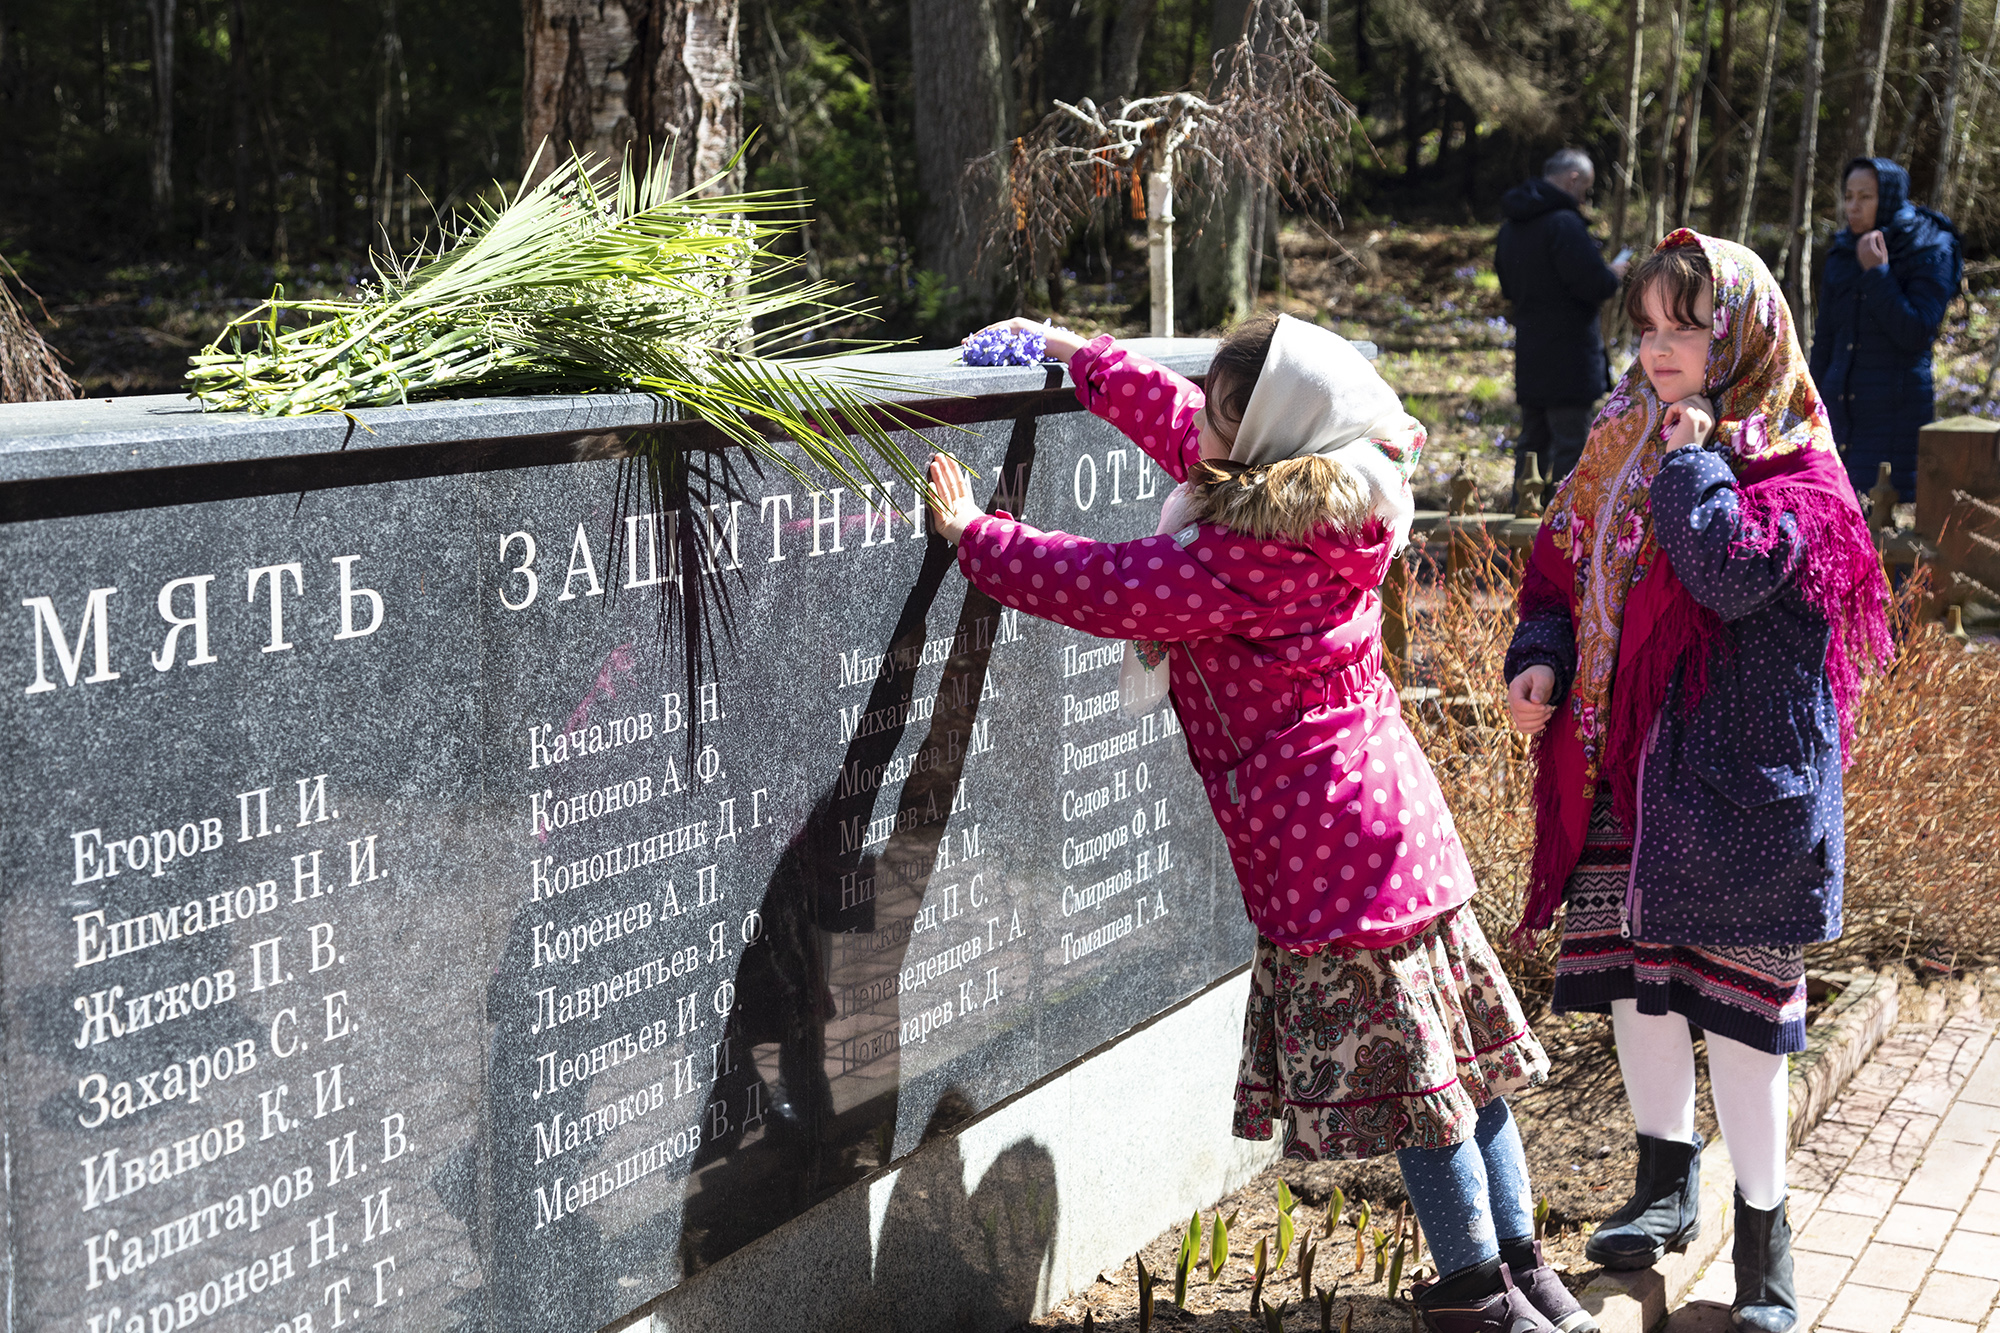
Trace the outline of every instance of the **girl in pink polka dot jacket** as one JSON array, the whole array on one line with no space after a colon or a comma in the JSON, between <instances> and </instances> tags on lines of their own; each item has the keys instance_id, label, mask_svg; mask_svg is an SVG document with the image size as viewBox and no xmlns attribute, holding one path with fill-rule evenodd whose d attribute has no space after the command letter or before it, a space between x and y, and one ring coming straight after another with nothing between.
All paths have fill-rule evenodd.
<instances>
[{"instance_id":1,"label":"girl in pink polka dot jacket","mask_svg":"<svg viewBox=\"0 0 2000 1333\"><path fill-rule=\"evenodd\" d=\"M1395 1151L1443 1279L1421 1290L1417 1301L1435 1330L1593 1330L1533 1242L1527 1169L1504 1094L1542 1081L1549 1065L1470 910L1473 876L1431 770L1402 720L1397 692L1381 670L1381 584L1414 516L1408 481L1425 432L1352 344L1306 322L1269 316L1244 323L1219 345L1203 388L1115 343L1012 321L997 330L1045 332L1050 354L1067 359L1080 401L1138 443L1176 482L1155 537L1115 544L1036 529L1005 514L982 514L955 462L933 460L934 521L970 581L1007 606L1090 633L1133 642L1127 675L1165 668L1171 695L1258 931L1233 1126L1238 1137L1264 1139L1281 1129L1286 1155L1303 1160L1358 1159Z\"/></svg>"}]
</instances>

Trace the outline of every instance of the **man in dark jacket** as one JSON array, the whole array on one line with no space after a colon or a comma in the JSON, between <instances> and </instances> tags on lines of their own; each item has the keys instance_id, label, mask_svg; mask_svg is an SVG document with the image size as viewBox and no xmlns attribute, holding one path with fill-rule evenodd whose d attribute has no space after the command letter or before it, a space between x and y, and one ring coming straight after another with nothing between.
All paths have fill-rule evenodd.
<instances>
[{"instance_id":1,"label":"man in dark jacket","mask_svg":"<svg viewBox=\"0 0 2000 1333\"><path fill-rule=\"evenodd\" d=\"M1502 202L1505 217L1496 244L1496 269L1503 293L1512 304L1516 339L1516 396L1523 415L1523 432L1516 445L1517 478L1525 473L1527 455L1540 454L1544 475L1552 482L1570 472L1582 452L1597 399L1611 387L1599 323L1599 307L1617 291L1627 267L1625 259L1607 266L1579 211L1594 186L1594 168L1586 153L1567 147L1548 158L1542 175L1506 193Z\"/></svg>"}]
</instances>

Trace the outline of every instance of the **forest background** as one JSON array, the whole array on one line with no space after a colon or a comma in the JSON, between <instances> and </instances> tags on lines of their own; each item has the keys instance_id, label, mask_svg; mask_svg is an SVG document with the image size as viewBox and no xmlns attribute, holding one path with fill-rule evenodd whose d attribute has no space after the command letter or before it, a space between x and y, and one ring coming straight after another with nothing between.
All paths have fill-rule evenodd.
<instances>
[{"instance_id":1,"label":"forest background","mask_svg":"<svg viewBox=\"0 0 2000 1333\"><path fill-rule=\"evenodd\" d=\"M1005 232L1009 147L1058 105L1208 88L1241 38L1256 43L1284 13L1318 25L1311 56L1355 107L1351 124L1327 126L1344 172L1335 191L1305 193L1195 173L1181 212L1179 327L1211 330L1302 287L1323 305L1376 276L1400 229L1441 229L1454 264L1422 270L1465 289L1467 311L1497 304L1474 229L1498 223L1498 198L1562 144L1583 146L1600 165L1595 225L1611 247L1644 246L1679 223L1744 238L1786 273L1796 300L1834 228L1840 163L1875 152L1909 164L1916 198L1955 215L1975 262L2000 238L2000 138L1982 128L2000 108L2000 0L1302 0L1093 0L181 0L0 0L0 250L54 314L49 334L89 393L164 391L207 331L283 282L294 295L338 293L367 278L369 247L408 249L472 196L518 180L538 143L610 153L675 143L683 181L727 170L735 148L754 131L736 181L809 199L806 225L788 242L814 272L851 285L886 321L868 332L945 343L985 316L1025 308L1144 331L1144 211L1119 178L1029 272L981 232L986 222ZM1317 260L1318 286L1287 265L1288 252Z\"/></svg>"}]
</instances>

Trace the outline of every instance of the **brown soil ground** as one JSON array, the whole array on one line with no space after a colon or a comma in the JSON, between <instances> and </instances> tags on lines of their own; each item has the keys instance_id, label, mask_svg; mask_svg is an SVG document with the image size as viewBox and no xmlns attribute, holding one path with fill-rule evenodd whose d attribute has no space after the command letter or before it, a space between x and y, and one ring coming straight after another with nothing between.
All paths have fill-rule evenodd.
<instances>
[{"instance_id":1,"label":"brown soil ground","mask_svg":"<svg viewBox=\"0 0 2000 1333\"><path fill-rule=\"evenodd\" d=\"M1264 1327L1250 1319L1254 1252L1260 1239L1276 1254L1280 1178L1297 1201L1293 1215L1298 1235L1280 1275L1267 1278L1264 1293L1293 1333L1321 1327L1321 1303L1301 1291L1298 1269L1299 1241L1323 1246L1314 1263L1313 1286L1333 1294L1330 1327L1352 1333L1415 1333L1414 1312L1405 1298L1412 1278L1435 1276L1427 1255L1408 1259L1401 1291L1392 1293L1376 1275L1374 1232L1389 1231L1389 1254L1407 1196L1392 1156L1360 1162L1334 1163L1279 1162L1203 1211L1204 1245L1217 1215L1236 1218L1230 1229L1229 1255L1219 1281L1209 1281L1205 1264L1191 1278L1185 1310L1172 1307L1172 1274L1186 1224L1156 1236L1138 1255L1159 1281L1155 1288L1155 1325L1179 1333L1227 1333ZM1541 1011L1532 1022L1552 1061L1548 1081L1509 1100L1524 1141L1538 1203L1546 1203L1545 1256L1577 1292L1602 1271L1584 1261L1583 1248L1591 1229L1628 1199L1636 1163L1635 1131L1620 1076L1608 1018L1594 1015L1553 1016ZM1128 1260L1023 1329L1076 1333L1087 1325L1114 1333L1139 1329L1136 1265ZM1711 1142L1717 1136L1702 1044L1697 1033L1697 1128ZM1816 977L1810 984L1809 1023L1816 1022L1836 993ZM1372 1211L1357 1266L1355 1214L1364 1200ZM1326 1215L1336 1187L1344 1193L1343 1219L1328 1236Z\"/></svg>"},{"instance_id":2,"label":"brown soil ground","mask_svg":"<svg viewBox=\"0 0 2000 1333\"><path fill-rule=\"evenodd\" d=\"M1237 1215L1221 1280L1209 1283L1205 1265L1190 1286L1185 1311L1171 1308L1172 1273L1184 1226L1156 1237L1140 1254L1149 1272L1164 1275L1155 1290L1155 1326L1187 1333L1226 1333L1235 1327L1251 1330L1252 1257L1260 1238L1275 1253L1278 1222L1277 1181L1282 1178L1298 1201L1294 1216L1300 1239L1326 1244L1314 1261L1314 1286L1334 1291L1333 1329L1352 1311L1352 1333L1409 1333L1412 1309L1375 1279L1373 1231L1382 1227L1393 1233L1407 1198L1393 1157L1346 1163L1280 1162L1203 1212L1205 1235L1216 1215ZM1627 1199L1636 1162L1634 1134L1606 1018L1587 1015L1543 1018L1535 1025L1552 1059L1553 1072L1546 1084L1510 1099L1526 1147L1537 1197L1549 1205L1544 1252L1575 1290L1599 1271L1582 1260L1583 1243L1591 1228ZM1027 1327L1075 1333L1089 1316L1094 1328L1137 1330L1138 1294L1135 1265L1129 1260ZM1284 1323L1294 1331L1320 1327L1320 1303L1301 1301L1296 1241L1281 1278L1267 1278L1265 1296L1285 1304ZM1372 1211L1360 1271L1356 1272L1354 1213L1364 1199ZM1335 1187L1345 1192L1347 1218L1326 1241L1326 1213ZM1701 1057L1698 1127L1710 1139L1716 1134Z\"/></svg>"}]
</instances>

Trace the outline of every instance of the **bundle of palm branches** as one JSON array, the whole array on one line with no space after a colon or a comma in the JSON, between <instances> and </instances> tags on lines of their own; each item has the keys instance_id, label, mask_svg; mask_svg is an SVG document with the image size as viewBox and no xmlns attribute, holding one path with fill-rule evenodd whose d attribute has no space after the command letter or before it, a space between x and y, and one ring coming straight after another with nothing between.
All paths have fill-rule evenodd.
<instances>
[{"instance_id":1,"label":"bundle of palm branches","mask_svg":"<svg viewBox=\"0 0 2000 1333\"><path fill-rule=\"evenodd\" d=\"M773 441L789 437L806 459L855 489L877 482L870 458L920 486L920 472L890 437L887 417L867 403L891 383L819 360L775 359L764 351L831 317L857 313L837 303L837 287L792 277L797 261L773 252L772 241L789 231L799 204L789 193L708 194L718 180L673 195L666 158L615 166L576 155L535 184L453 220L434 245L405 258L376 257L377 278L358 300L287 300L281 287L191 360L190 391L208 408L284 416L448 397L616 391L652 392L806 481L796 460Z\"/></svg>"}]
</instances>

